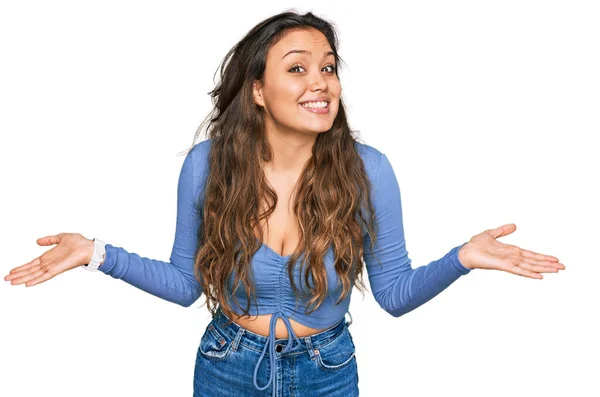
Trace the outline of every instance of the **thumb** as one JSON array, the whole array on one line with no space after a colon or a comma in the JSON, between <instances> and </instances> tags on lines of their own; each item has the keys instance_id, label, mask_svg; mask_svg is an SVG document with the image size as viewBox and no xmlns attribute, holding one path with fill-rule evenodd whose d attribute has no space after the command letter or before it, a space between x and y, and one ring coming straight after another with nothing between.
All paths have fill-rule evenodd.
<instances>
[{"instance_id":1,"label":"thumb","mask_svg":"<svg viewBox=\"0 0 600 397\"><path fill-rule=\"evenodd\" d=\"M57 244L60 242L60 238L62 234L61 232L60 234L56 235L47 236L40 238L36 240L37 244L41 246L46 246L50 245Z\"/></svg>"},{"instance_id":2,"label":"thumb","mask_svg":"<svg viewBox=\"0 0 600 397\"><path fill-rule=\"evenodd\" d=\"M511 224L506 224L495 229L489 230L490 234L494 239L511 234L512 233L516 230L516 225L513 223L509 223Z\"/></svg>"}]
</instances>

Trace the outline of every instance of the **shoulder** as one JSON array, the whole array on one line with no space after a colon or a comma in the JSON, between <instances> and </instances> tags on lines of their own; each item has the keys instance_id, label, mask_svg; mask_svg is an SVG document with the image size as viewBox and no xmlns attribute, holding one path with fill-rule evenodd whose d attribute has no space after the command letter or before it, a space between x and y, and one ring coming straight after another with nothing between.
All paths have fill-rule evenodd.
<instances>
[{"instance_id":1,"label":"shoulder","mask_svg":"<svg viewBox=\"0 0 600 397\"><path fill-rule=\"evenodd\" d=\"M193 165L194 173L199 177L206 177L207 172L209 168L209 155L211 144L211 140L210 138L197 143L196 143L189 152L187 156L188 156Z\"/></svg>"},{"instance_id":2,"label":"shoulder","mask_svg":"<svg viewBox=\"0 0 600 397\"><path fill-rule=\"evenodd\" d=\"M190 185L195 197L199 197L201 203L203 200L203 194L208 175L209 167L209 154L211 143L210 138L193 145L186 154L182 168L180 180L184 185Z\"/></svg>"},{"instance_id":3,"label":"shoulder","mask_svg":"<svg viewBox=\"0 0 600 397\"><path fill-rule=\"evenodd\" d=\"M381 151L374 147L367 144L355 141L355 147L362 159L365 167L366 172L370 179L374 180L376 176L380 166L381 162L385 155Z\"/></svg>"},{"instance_id":4,"label":"shoulder","mask_svg":"<svg viewBox=\"0 0 600 397\"><path fill-rule=\"evenodd\" d=\"M204 140L194 144L190 152L195 160L203 158L207 158L210 150L211 144L211 138Z\"/></svg>"}]
</instances>

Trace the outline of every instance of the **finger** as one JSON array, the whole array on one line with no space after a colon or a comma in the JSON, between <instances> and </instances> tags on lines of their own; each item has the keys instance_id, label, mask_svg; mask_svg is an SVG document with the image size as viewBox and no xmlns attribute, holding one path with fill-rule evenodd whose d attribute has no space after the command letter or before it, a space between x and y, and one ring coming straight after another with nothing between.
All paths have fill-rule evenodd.
<instances>
[{"instance_id":1,"label":"finger","mask_svg":"<svg viewBox=\"0 0 600 397\"><path fill-rule=\"evenodd\" d=\"M523 256L527 257L528 258L546 261L558 262L560 260L559 259L553 256L536 253L532 251L521 249Z\"/></svg>"},{"instance_id":2,"label":"finger","mask_svg":"<svg viewBox=\"0 0 600 397\"><path fill-rule=\"evenodd\" d=\"M25 285L26 287L30 287L38 284L48 280L54 277L56 275L52 272L49 269L45 272L39 277L33 280L32 280Z\"/></svg>"},{"instance_id":3,"label":"finger","mask_svg":"<svg viewBox=\"0 0 600 397\"><path fill-rule=\"evenodd\" d=\"M511 224L506 224L499 227L495 229L488 230L489 234L495 239L508 235L512 233L516 230L516 225L513 223L509 223Z\"/></svg>"},{"instance_id":4,"label":"finger","mask_svg":"<svg viewBox=\"0 0 600 397\"><path fill-rule=\"evenodd\" d=\"M5 277L6 281L13 281L26 276L36 271L40 268L40 265L36 265L26 269L26 270L21 271L14 274L8 275L10 276Z\"/></svg>"},{"instance_id":5,"label":"finger","mask_svg":"<svg viewBox=\"0 0 600 397\"><path fill-rule=\"evenodd\" d=\"M55 235L43 237L36 240L37 245L46 246L56 244L58 244L60 240L60 233L59 235Z\"/></svg>"},{"instance_id":6,"label":"finger","mask_svg":"<svg viewBox=\"0 0 600 397\"><path fill-rule=\"evenodd\" d=\"M40 264L40 257L38 257L25 264L18 267L12 269L9 273L9 275L5 276L4 281L8 281L12 279L21 275L23 271L27 271L32 267Z\"/></svg>"},{"instance_id":7,"label":"finger","mask_svg":"<svg viewBox=\"0 0 600 397\"><path fill-rule=\"evenodd\" d=\"M544 268L550 269L554 269L558 272L560 270L565 270L566 268L564 264L555 262L539 262L535 263L532 264L534 264ZM529 259L525 259L526 262L531 263Z\"/></svg>"},{"instance_id":8,"label":"finger","mask_svg":"<svg viewBox=\"0 0 600 397\"><path fill-rule=\"evenodd\" d=\"M540 273L557 273L560 269L554 265L544 265L536 263L529 262L528 260L525 260L521 262L519 266L523 267L529 270Z\"/></svg>"},{"instance_id":9,"label":"finger","mask_svg":"<svg viewBox=\"0 0 600 397\"><path fill-rule=\"evenodd\" d=\"M509 272L522 276L530 278L539 279L543 279L543 277L541 274L525 269L525 268L515 264L511 265L513 266L510 266Z\"/></svg>"},{"instance_id":10,"label":"finger","mask_svg":"<svg viewBox=\"0 0 600 397\"><path fill-rule=\"evenodd\" d=\"M29 273L15 279L10 283L13 285L17 285L25 283L39 276L40 276L46 271L45 268L40 268L35 271Z\"/></svg>"},{"instance_id":11,"label":"finger","mask_svg":"<svg viewBox=\"0 0 600 397\"><path fill-rule=\"evenodd\" d=\"M533 257L524 254L521 250L517 260L546 268L559 269L564 270L566 267L561 263L553 261L549 261L541 259L537 259Z\"/></svg>"}]
</instances>

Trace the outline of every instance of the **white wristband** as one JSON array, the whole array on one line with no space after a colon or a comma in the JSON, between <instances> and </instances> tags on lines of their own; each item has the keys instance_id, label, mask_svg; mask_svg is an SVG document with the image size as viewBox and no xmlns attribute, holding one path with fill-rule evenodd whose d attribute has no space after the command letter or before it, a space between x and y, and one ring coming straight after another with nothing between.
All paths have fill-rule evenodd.
<instances>
[{"instance_id":1,"label":"white wristband","mask_svg":"<svg viewBox=\"0 0 600 397\"><path fill-rule=\"evenodd\" d=\"M105 247L106 243L104 241L94 238L94 251L90 263L81 267L89 271L97 271L100 265L104 260L105 255L106 251Z\"/></svg>"}]
</instances>

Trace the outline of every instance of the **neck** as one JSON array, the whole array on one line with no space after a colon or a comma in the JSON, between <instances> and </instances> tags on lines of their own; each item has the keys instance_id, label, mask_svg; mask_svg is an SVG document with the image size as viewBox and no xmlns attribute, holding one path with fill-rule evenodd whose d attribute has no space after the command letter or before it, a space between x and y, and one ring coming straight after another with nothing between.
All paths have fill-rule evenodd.
<instances>
[{"instance_id":1,"label":"neck","mask_svg":"<svg viewBox=\"0 0 600 397\"><path fill-rule=\"evenodd\" d=\"M312 150L318 134L310 133L306 134L292 133L282 133L271 128L266 127L266 137L273 150L273 157L270 162L263 164L265 171L278 174L283 173L289 174L290 173L296 174L302 171L306 163L312 156Z\"/></svg>"}]
</instances>

